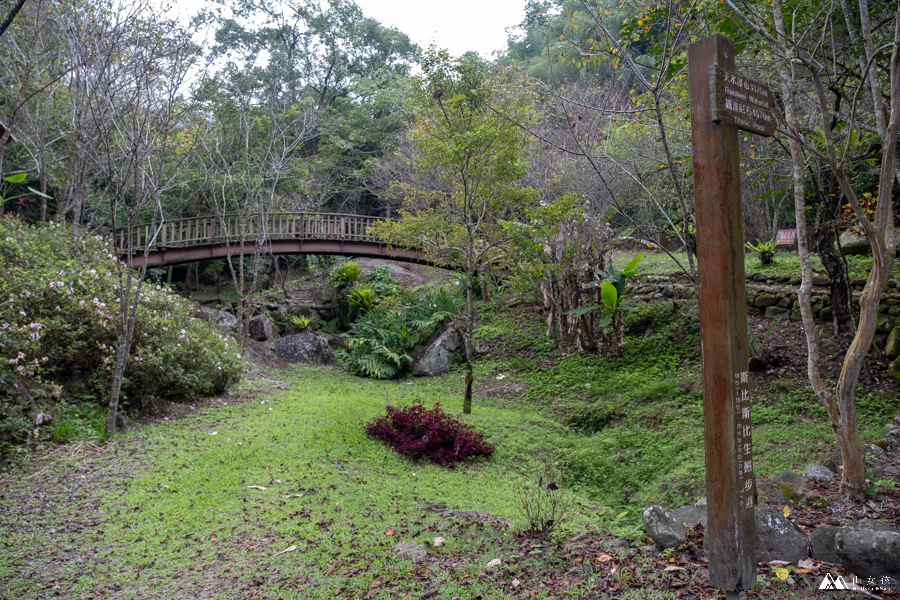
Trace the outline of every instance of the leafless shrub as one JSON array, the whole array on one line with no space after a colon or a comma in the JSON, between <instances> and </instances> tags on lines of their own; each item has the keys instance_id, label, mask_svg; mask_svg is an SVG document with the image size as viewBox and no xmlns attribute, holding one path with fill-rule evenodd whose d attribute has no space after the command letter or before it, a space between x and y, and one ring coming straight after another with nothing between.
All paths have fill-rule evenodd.
<instances>
[{"instance_id":1,"label":"leafless shrub","mask_svg":"<svg viewBox=\"0 0 900 600\"><path fill-rule=\"evenodd\" d=\"M562 521L567 516L571 503L570 497L564 493L564 487L551 456L537 456L532 460L517 489L516 493L520 515L527 524L526 533L546 535L552 532Z\"/></svg>"}]
</instances>

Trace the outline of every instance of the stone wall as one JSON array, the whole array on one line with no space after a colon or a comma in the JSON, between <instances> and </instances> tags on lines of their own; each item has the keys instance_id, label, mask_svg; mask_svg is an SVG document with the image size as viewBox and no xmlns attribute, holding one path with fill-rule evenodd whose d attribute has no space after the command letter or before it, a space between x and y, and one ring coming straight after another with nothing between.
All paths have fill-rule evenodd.
<instances>
[{"instance_id":1,"label":"stone wall","mask_svg":"<svg viewBox=\"0 0 900 600\"><path fill-rule=\"evenodd\" d=\"M752 272L747 278L746 289L748 312L774 319L779 318L800 321L800 314L796 291L800 283L800 276L770 276ZM880 304L875 344L893 359L900 354L900 282L896 279L889 279L884 297ZM691 299L695 296L693 287L687 275L679 274L665 277L644 276L633 285L637 299L648 301ZM812 308L816 319L826 330L833 321L833 312L830 302L829 280L824 276L815 275L811 297ZM857 315L859 310L858 297L866 282L862 277L851 280L854 295L853 304Z\"/></svg>"}]
</instances>

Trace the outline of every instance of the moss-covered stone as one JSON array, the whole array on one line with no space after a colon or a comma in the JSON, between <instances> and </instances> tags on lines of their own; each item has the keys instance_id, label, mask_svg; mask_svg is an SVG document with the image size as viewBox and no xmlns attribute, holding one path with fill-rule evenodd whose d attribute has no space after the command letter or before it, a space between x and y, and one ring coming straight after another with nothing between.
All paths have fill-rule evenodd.
<instances>
[{"instance_id":1,"label":"moss-covered stone","mask_svg":"<svg viewBox=\"0 0 900 600\"><path fill-rule=\"evenodd\" d=\"M888 373L894 380L900 383L900 358L899 358L890 363Z\"/></svg>"},{"instance_id":2,"label":"moss-covered stone","mask_svg":"<svg viewBox=\"0 0 900 600\"><path fill-rule=\"evenodd\" d=\"M890 357L893 358L900 356L900 327L894 327L888 335L885 347L885 354Z\"/></svg>"},{"instance_id":3,"label":"moss-covered stone","mask_svg":"<svg viewBox=\"0 0 900 600\"><path fill-rule=\"evenodd\" d=\"M778 303L778 299L775 295L767 293L762 293L755 298L754 305L757 308L765 308L769 306L772 306Z\"/></svg>"}]
</instances>

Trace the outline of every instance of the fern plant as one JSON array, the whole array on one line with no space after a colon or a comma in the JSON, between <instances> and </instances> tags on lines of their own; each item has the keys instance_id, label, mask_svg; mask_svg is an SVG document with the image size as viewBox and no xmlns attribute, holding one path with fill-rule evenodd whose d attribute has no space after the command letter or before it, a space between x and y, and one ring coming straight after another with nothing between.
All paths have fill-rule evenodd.
<instances>
[{"instance_id":1,"label":"fern plant","mask_svg":"<svg viewBox=\"0 0 900 600\"><path fill-rule=\"evenodd\" d=\"M770 265L774 263L774 251L777 245L775 239L763 242L757 237L757 244L746 243L745 246L747 249L758 253L762 265Z\"/></svg>"},{"instance_id":2,"label":"fern plant","mask_svg":"<svg viewBox=\"0 0 900 600\"><path fill-rule=\"evenodd\" d=\"M443 287L420 298L406 294L390 302L383 302L357 318L345 335L349 339L347 349L337 353L338 359L347 364L348 368L363 376L384 379L392 378L402 371L412 360L408 352L417 344L427 340L439 327L458 313L460 302L459 295Z\"/></svg>"},{"instance_id":3,"label":"fern plant","mask_svg":"<svg viewBox=\"0 0 900 600\"><path fill-rule=\"evenodd\" d=\"M336 353L338 359L347 364L348 368L364 376L380 379L390 379L413 360L406 351L415 345L415 337L410 330L402 314L397 311L371 311L353 323L350 330L346 335L349 339L347 349Z\"/></svg>"},{"instance_id":4,"label":"fern plant","mask_svg":"<svg viewBox=\"0 0 900 600\"><path fill-rule=\"evenodd\" d=\"M437 328L457 315L459 311L461 298L456 292L445 287L441 287L418 300L408 311L409 322L416 331L418 336L416 343L426 340Z\"/></svg>"},{"instance_id":5,"label":"fern plant","mask_svg":"<svg viewBox=\"0 0 900 600\"><path fill-rule=\"evenodd\" d=\"M348 299L351 314L358 317L366 314L376 307L379 299L375 289L371 284L361 284L353 288L350 293Z\"/></svg>"},{"instance_id":6,"label":"fern plant","mask_svg":"<svg viewBox=\"0 0 900 600\"><path fill-rule=\"evenodd\" d=\"M374 290L376 295L381 298L398 295L402 290L399 280L392 275L390 268L384 265L379 265L372 268L367 277L367 282Z\"/></svg>"},{"instance_id":7,"label":"fern plant","mask_svg":"<svg viewBox=\"0 0 900 600\"><path fill-rule=\"evenodd\" d=\"M312 322L314 319L310 316L302 316L292 315L291 318L291 324L295 327L301 330L305 330Z\"/></svg>"}]
</instances>

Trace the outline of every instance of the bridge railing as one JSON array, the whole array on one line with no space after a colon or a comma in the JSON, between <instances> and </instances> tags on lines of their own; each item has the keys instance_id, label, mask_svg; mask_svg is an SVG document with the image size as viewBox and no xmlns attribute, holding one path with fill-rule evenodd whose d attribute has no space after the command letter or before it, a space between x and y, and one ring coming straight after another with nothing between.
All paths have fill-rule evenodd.
<instances>
[{"instance_id":1,"label":"bridge railing","mask_svg":"<svg viewBox=\"0 0 900 600\"><path fill-rule=\"evenodd\" d=\"M154 251L186 247L232 243L253 243L259 240L311 239L374 242L380 242L378 238L369 232L370 225L384 218L340 213L274 213L266 216L264 224L258 216L226 215L221 217L209 216L176 219L155 224L151 223L137 225L129 232L127 228L116 229L116 245L119 252L124 252L130 247L133 252Z\"/></svg>"}]
</instances>

